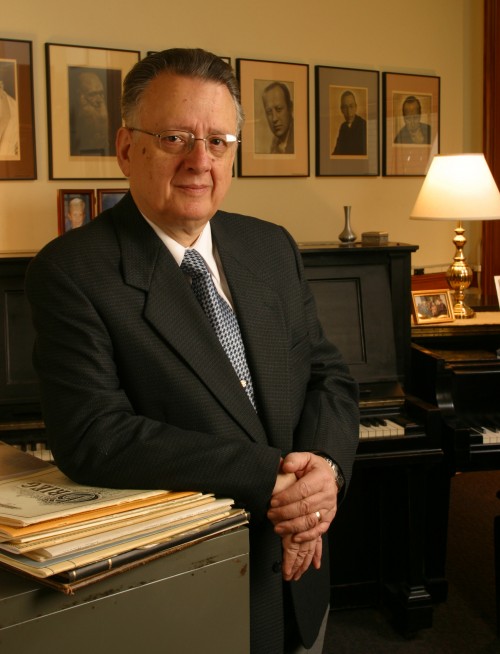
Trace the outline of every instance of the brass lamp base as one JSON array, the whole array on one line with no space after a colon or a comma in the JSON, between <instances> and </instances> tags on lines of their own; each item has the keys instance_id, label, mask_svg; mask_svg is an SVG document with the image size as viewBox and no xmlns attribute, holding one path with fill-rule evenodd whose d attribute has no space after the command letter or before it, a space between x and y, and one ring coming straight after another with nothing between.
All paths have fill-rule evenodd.
<instances>
[{"instance_id":1,"label":"brass lamp base","mask_svg":"<svg viewBox=\"0 0 500 654\"><path fill-rule=\"evenodd\" d=\"M464 301L465 294L464 292L471 284L473 277L473 273L471 269L467 264L463 251L466 240L461 222L459 220L455 231L455 236L453 240L456 249L453 262L446 273L447 280L450 287L454 292L454 302L453 311L455 319L465 319L472 318L475 314L474 310L467 305Z\"/></svg>"}]
</instances>

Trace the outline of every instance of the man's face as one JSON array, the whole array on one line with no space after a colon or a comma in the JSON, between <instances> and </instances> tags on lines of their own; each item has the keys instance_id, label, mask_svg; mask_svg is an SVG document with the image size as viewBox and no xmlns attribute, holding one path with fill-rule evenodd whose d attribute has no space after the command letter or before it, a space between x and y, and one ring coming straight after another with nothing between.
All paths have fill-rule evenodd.
<instances>
[{"instance_id":1,"label":"man's face","mask_svg":"<svg viewBox=\"0 0 500 654\"><path fill-rule=\"evenodd\" d=\"M104 90L102 83L98 76L93 73L83 73L80 77L80 89L82 105L89 105L94 109L99 110L105 105Z\"/></svg>"},{"instance_id":2,"label":"man's face","mask_svg":"<svg viewBox=\"0 0 500 654\"><path fill-rule=\"evenodd\" d=\"M421 116L419 110L418 104L414 102L407 102L403 107L403 114L405 123L411 134L417 132L420 126Z\"/></svg>"},{"instance_id":3,"label":"man's face","mask_svg":"<svg viewBox=\"0 0 500 654\"><path fill-rule=\"evenodd\" d=\"M345 120L349 125L352 123L355 117L357 109L357 105L354 96L349 94L343 98L341 105L341 110Z\"/></svg>"},{"instance_id":4,"label":"man's face","mask_svg":"<svg viewBox=\"0 0 500 654\"><path fill-rule=\"evenodd\" d=\"M283 90L279 87L274 87L263 94L263 102L269 126L275 136L279 139L284 139L289 132L291 121L291 113L287 104Z\"/></svg>"},{"instance_id":5,"label":"man's face","mask_svg":"<svg viewBox=\"0 0 500 654\"><path fill-rule=\"evenodd\" d=\"M140 211L148 218L176 240L193 242L204 226L213 216L219 207L231 183L235 147L224 158L215 158L206 150L205 141L196 141L190 153L182 155L173 155L162 151L156 137L123 128L118 131L117 142L118 162L125 176L129 177L131 193ZM203 138L210 134L236 134L237 118L234 100L225 86L214 82L164 73L156 77L146 89L131 125L157 134L167 129L177 129L191 132L198 138Z\"/></svg>"}]
</instances>

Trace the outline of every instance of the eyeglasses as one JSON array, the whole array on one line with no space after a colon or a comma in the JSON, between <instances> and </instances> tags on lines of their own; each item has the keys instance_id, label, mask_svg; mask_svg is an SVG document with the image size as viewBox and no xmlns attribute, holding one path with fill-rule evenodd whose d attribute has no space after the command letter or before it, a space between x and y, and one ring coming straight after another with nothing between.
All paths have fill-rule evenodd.
<instances>
[{"instance_id":1,"label":"eyeglasses","mask_svg":"<svg viewBox=\"0 0 500 654\"><path fill-rule=\"evenodd\" d=\"M207 152L217 158L221 158L228 154L236 144L240 142L236 136L231 134L212 134L208 135L204 138L196 138L195 135L187 131L179 130L165 130L160 133L154 133L142 129L131 127L127 127L131 131L137 131L154 137L158 139L159 146L164 152L174 155L185 155L190 153L194 147L195 141L203 141Z\"/></svg>"}]
</instances>

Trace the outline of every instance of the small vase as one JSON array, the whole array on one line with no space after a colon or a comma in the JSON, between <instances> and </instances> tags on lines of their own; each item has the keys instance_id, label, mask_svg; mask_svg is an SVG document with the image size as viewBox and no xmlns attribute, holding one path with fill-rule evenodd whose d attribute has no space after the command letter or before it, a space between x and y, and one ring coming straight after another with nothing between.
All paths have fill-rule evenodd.
<instances>
[{"instance_id":1,"label":"small vase","mask_svg":"<svg viewBox=\"0 0 500 654\"><path fill-rule=\"evenodd\" d=\"M353 243L356 239L356 235L351 228L350 222L350 218L351 206L344 206L345 222L344 228L339 235L339 240L343 243Z\"/></svg>"}]
</instances>

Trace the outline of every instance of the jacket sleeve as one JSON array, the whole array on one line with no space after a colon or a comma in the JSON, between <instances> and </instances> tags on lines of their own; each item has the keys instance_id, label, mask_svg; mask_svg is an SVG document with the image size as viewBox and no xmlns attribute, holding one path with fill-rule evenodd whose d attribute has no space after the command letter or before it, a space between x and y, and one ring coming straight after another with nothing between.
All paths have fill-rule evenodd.
<instances>
[{"instance_id":1,"label":"jacket sleeve","mask_svg":"<svg viewBox=\"0 0 500 654\"><path fill-rule=\"evenodd\" d=\"M311 373L300 419L294 434L294 449L302 451L316 451L323 452L333 459L341 468L347 486L350 479L355 455L359 439L359 407L358 386L352 376L338 348L326 338L318 318L315 301L309 285L306 279L300 254L295 246L297 266L302 283L303 300L305 309L311 348Z\"/></svg>"}]
</instances>

